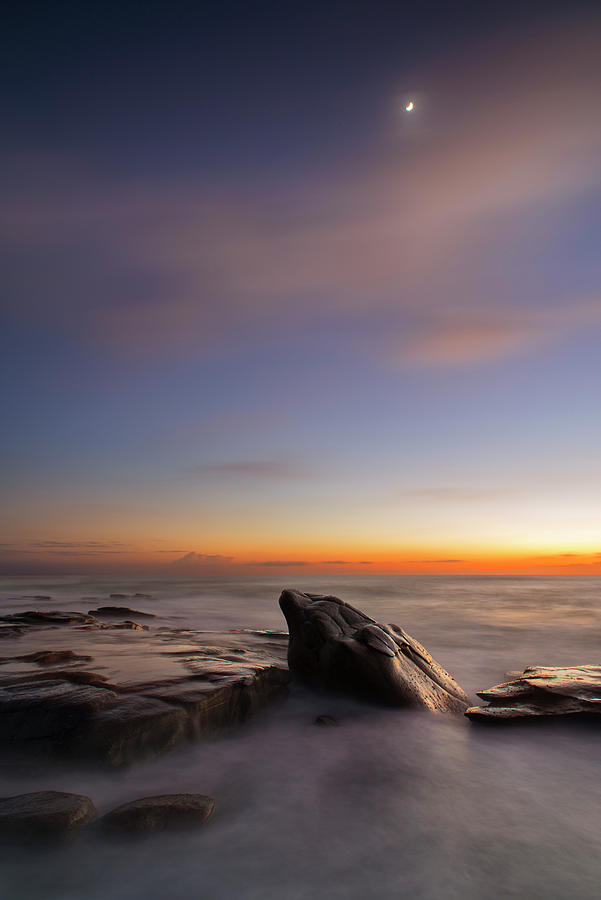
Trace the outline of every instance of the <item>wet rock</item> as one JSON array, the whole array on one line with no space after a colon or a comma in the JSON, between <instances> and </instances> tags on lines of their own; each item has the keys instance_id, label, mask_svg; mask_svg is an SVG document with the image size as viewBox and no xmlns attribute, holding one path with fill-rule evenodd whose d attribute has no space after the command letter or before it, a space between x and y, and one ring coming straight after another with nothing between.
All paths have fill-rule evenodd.
<instances>
[{"instance_id":1,"label":"wet rock","mask_svg":"<svg viewBox=\"0 0 601 900\"><path fill-rule=\"evenodd\" d=\"M93 658L90 656L77 654L70 650L62 651L39 651L15 657L15 659L24 662L32 662L40 666L50 666L59 665L70 662L81 661L89 661Z\"/></svg>"},{"instance_id":2,"label":"wet rock","mask_svg":"<svg viewBox=\"0 0 601 900\"><path fill-rule=\"evenodd\" d=\"M101 821L103 826L107 828L132 832L149 832L168 829L177 829L198 827L206 823L213 813L215 804L214 800L210 797L198 794L172 794L143 798L123 805L104 816Z\"/></svg>"},{"instance_id":3,"label":"wet rock","mask_svg":"<svg viewBox=\"0 0 601 900\"><path fill-rule=\"evenodd\" d=\"M128 599L130 595L119 593L113 593L109 595L110 599Z\"/></svg>"},{"instance_id":4,"label":"wet rock","mask_svg":"<svg viewBox=\"0 0 601 900\"><path fill-rule=\"evenodd\" d=\"M85 630L100 628L100 622L89 625L74 625L67 636L71 649L40 650L33 644L29 653L3 658L0 673L0 750L21 754L103 762L115 767L156 755L187 739L197 738L237 724L285 693L289 674L285 663L286 641L277 636L175 630L106 632ZM75 668L76 659L89 657L93 647L96 671ZM66 640L63 630L55 633L57 642ZM39 639L40 631L30 628L31 637ZM110 621L102 629L115 628Z\"/></svg>"},{"instance_id":5,"label":"wet rock","mask_svg":"<svg viewBox=\"0 0 601 900\"><path fill-rule=\"evenodd\" d=\"M40 754L57 751L68 753L74 736L87 730L89 724L100 711L115 704L117 700L117 694L102 687L76 684L58 679L52 680L40 680L20 681L0 687L0 731L2 746L9 748L27 750Z\"/></svg>"},{"instance_id":6,"label":"wet rock","mask_svg":"<svg viewBox=\"0 0 601 900\"><path fill-rule=\"evenodd\" d=\"M26 629L26 626L21 627L17 626L0 624L0 638L8 638L17 637L25 633Z\"/></svg>"},{"instance_id":7,"label":"wet rock","mask_svg":"<svg viewBox=\"0 0 601 900\"><path fill-rule=\"evenodd\" d=\"M109 627L116 629L125 629L139 631L149 631L149 626L144 625L131 621L127 620L120 623L116 623Z\"/></svg>"},{"instance_id":8,"label":"wet rock","mask_svg":"<svg viewBox=\"0 0 601 900\"><path fill-rule=\"evenodd\" d=\"M141 759L150 759L178 744L187 735L187 717L184 710L158 700L130 695L121 695L117 703L108 704L97 712L73 738L69 752L79 758L99 759L113 766L122 766Z\"/></svg>"},{"instance_id":9,"label":"wet rock","mask_svg":"<svg viewBox=\"0 0 601 900\"><path fill-rule=\"evenodd\" d=\"M136 599L153 599L152 595L149 594L137 592L133 594L133 598Z\"/></svg>"},{"instance_id":10,"label":"wet rock","mask_svg":"<svg viewBox=\"0 0 601 900\"><path fill-rule=\"evenodd\" d=\"M315 720L315 724L322 727L335 727L339 725L338 720L334 717L326 714L322 714L317 716Z\"/></svg>"},{"instance_id":11,"label":"wet rock","mask_svg":"<svg viewBox=\"0 0 601 900\"><path fill-rule=\"evenodd\" d=\"M9 687L16 684L49 681L63 680L72 684L86 684L101 687L105 687L108 680L106 675L88 671L72 669L64 669L64 670L52 668L48 671L41 672L37 671L32 671L22 674L9 676L6 678L0 678L0 687Z\"/></svg>"},{"instance_id":12,"label":"wet rock","mask_svg":"<svg viewBox=\"0 0 601 900\"><path fill-rule=\"evenodd\" d=\"M94 618L90 615L86 615L75 612L51 611L44 611L33 610L20 613L15 613L0 617L0 621L8 624L19 623L34 625L58 625L91 624L95 622Z\"/></svg>"},{"instance_id":13,"label":"wet rock","mask_svg":"<svg viewBox=\"0 0 601 900\"><path fill-rule=\"evenodd\" d=\"M472 721L498 722L551 717L600 715L601 711L601 666L585 665L576 667L529 667L511 681L499 684L476 694L487 702L485 706L469 707L465 713Z\"/></svg>"},{"instance_id":14,"label":"wet rock","mask_svg":"<svg viewBox=\"0 0 601 900\"><path fill-rule=\"evenodd\" d=\"M217 730L245 721L268 703L284 696L287 690L288 671L274 666L259 671L252 676L222 675L218 678L211 677L211 673L204 673L201 679L189 679L175 683L168 683L143 689L146 696L174 704L184 709L187 715L186 729L189 737L196 738L213 733Z\"/></svg>"},{"instance_id":15,"label":"wet rock","mask_svg":"<svg viewBox=\"0 0 601 900\"><path fill-rule=\"evenodd\" d=\"M126 617L143 618L156 618L156 615L132 609L128 607L120 606L104 606L97 609L89 611L88 615L97 618L122 618Z\"/></svg>"},{"instance_id":16,"label":"wet rock","mask_svg":"<svg viewBox=\"0 0 601 900\"><path fill-rule=\"evenodd\" d=\"M420 707L441 712L463 713L469 703L467 696L455 681L430 655L425 648L398 626L381 624L336 597L308 594L286 589L280 597L280 605L289 626L288 664L291 672L313 687L340 690L391 705Z\"/></svg>"},{"instance_id":17,"label":"wet rock","mask_svg":"<svg viewBox=\"0 0 601 900\"><path fill-rule=\"evenodd\" d=\"M49 595L23 595L22 599L27 600L44 601L48 601L53 598Z\"/></svg>"},{"instance_id":18,"label":"wet rock","mask_svg":"<svg viewBox=\"0 0 601 900\"><path fill-rule=\"evenodd\" d=\"M6 836L28 837L33 836L59 837L92 821L98 813L91 799L87 796L54 791L43 791L17 795L10 797L0 798L0 832Z\"/></svg>"}]
</instances>

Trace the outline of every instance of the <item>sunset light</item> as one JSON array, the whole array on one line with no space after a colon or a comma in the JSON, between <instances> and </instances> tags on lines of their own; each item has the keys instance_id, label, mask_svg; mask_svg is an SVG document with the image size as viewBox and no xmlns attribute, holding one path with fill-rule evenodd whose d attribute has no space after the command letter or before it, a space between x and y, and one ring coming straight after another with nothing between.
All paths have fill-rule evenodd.
<instances>
[{"instance_id":1,"label":"sunset light","mask_svg":"<svg viewBox=\"0 0 601 900\"><path fill-rule=\"evenodd\" d=\"M601 5L598 0L400 3L396 0L145 0L9 3L2 17L2 121L0 234L2 239L0 591L0 833L4 838L0 900L23 900L598 900L601 895L601 125Z\"/></svg>"}]
</instances>

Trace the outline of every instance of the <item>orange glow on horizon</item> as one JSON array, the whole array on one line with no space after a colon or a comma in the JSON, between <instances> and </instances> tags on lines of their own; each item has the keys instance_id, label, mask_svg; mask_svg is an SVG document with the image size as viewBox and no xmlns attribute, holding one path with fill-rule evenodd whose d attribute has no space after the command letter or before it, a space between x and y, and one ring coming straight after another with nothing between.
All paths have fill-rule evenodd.
<instances>
[{"instance_id":1,"label":"orange glow on horizon","mask_svg":"<svg viewBox=\"0 0 601 900\"><path fill-rule=\"evenodd\" d=\"M200 577L204 575L235 576L271 575L283 578L290 577L339 575L512 575L601 575L601 551L593 548L523 548L453 547L371 548L363 549L325 548L319 545L289 547L275 544L231 549L231 556L209 548L201 552L191 549L196 542L178 541L179 549L147 548L123 544L118 551L86 547L70 550L64 549L40 548L33 556L30 550L15 550L11 560L13 574L31 571L33 566L41 575L48 566L48 572L96 573L127 572L161 576L177 576ZM8 558L3 568L8 571Z\"/></svg>"}]
</instances>

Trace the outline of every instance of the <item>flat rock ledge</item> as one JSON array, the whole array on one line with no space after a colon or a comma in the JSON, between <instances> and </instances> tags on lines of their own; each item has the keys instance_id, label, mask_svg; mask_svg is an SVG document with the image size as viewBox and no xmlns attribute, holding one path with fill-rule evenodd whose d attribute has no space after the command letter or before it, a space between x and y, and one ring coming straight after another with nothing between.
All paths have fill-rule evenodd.
<instances>
[{"instance_id":1,"label":"flat rock ledge","mask_svg":"<svg viewBox=\"0 0 601 900\"><path fill-rule=\"evenodd\" d=\"M59 838L74 830L87 824L96 818L97 812L92 800L87 796L54 791L43 791L0 798L0 833L5 837L40 837Z\"/></svg>"},{"instance_id":2,"label":"flat rock ledge","mask_svg":"<svg viewBox=\"0 0 601 900\"><path fill-rule=\"evenodd\" d=\"M424 647L397 625L379 623L336 597L302 593L294 590L284 590L280 598L280 605L289 626L288 664L291 672L311 686L322 689L342 691L389 705L423 708L438 712L463 713L469 703L468 697L450 675L435 661Z\"/></svg>"},{"instance_id":3,"label":"flat rock ledge","mask_svg":"<svg viewBox=\"0 0 601 900\"><path fill-rule=\"evenodd\" d=\"M118 623L126 630L87 629L90 617L77 613L30 611L13 617L28 620L27 632L2 642L6 655L0 657L0 751L6 753L99 762L117 767L157 755L186 740L197 739L245 721L250 715L285 694L289 675L286 663L286 634L279 632L207 632L153 625L142 631L128 629L128 623Z\"/></svg>"},{"instance_id":4,"label":"flat rock ledge","mask_svg":"<svg viewBox=\"0 0 601 900\"><path fill-rule=\"evenodd\" d=\"M199 794L173 794L148 797L124 804L103 817L99 824L107 829L134 833L194 828L205 824L213 814L215 803L211 797Z\"/></svg>"},{"instance_id":5,"label":"flat rock ledge","mask_svg":"<svg viewBox=\"0 0 601 900\"><path fill-rule=\"evenodd\" d=\"M464 712L472 721L501 722L530 719L569 717L584 717L601 714L601 666L585 665L576 667L529 667L511 681L499 684L477 694L487 705L470 707Z\"/></svg>"}]
</instances>

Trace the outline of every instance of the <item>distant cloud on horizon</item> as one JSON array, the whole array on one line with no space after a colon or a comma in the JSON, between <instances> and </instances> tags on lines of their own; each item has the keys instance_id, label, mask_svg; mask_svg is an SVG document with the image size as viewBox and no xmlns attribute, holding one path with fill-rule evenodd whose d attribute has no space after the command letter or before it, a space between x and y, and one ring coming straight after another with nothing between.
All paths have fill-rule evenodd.
<instances>
[{"instance_id":1,"label":"distant cloud on horizon","mask_svg":"<svg viewBox=\"0 0 601 900\"><path fill-rule=\"evenodd\" d=\"M229 556L218 554L205 554L194 551L189 551L179 558L170 562L169 565L172 567L186 567L195 566L201 564L229 564L236 558L233 556Z\"/></svg>"},{"instance_id":2,"label":"distant cloud on horizon","mask_svg":"<svg viewBox=\"0 0 601 900\"><path fill-rule=\"evenodd\" d=\"M466 560L462 559L454 559L421 559L407 560L407 563L414 564L450 564L466 562Z\"/></svg>"},{"instance_id":3,"label":"distant cloud on horizon","mask_svg":"<svg viewBox=\"0 0 601 900\"><path fill-rule=\"evenodd\" d=\"M280 567L284 568L289 567L303 567L311 564L307 561L301 560L268 560L254 563L250 563L250 565L265 567Z\"/></svg>"}]
</instances>

